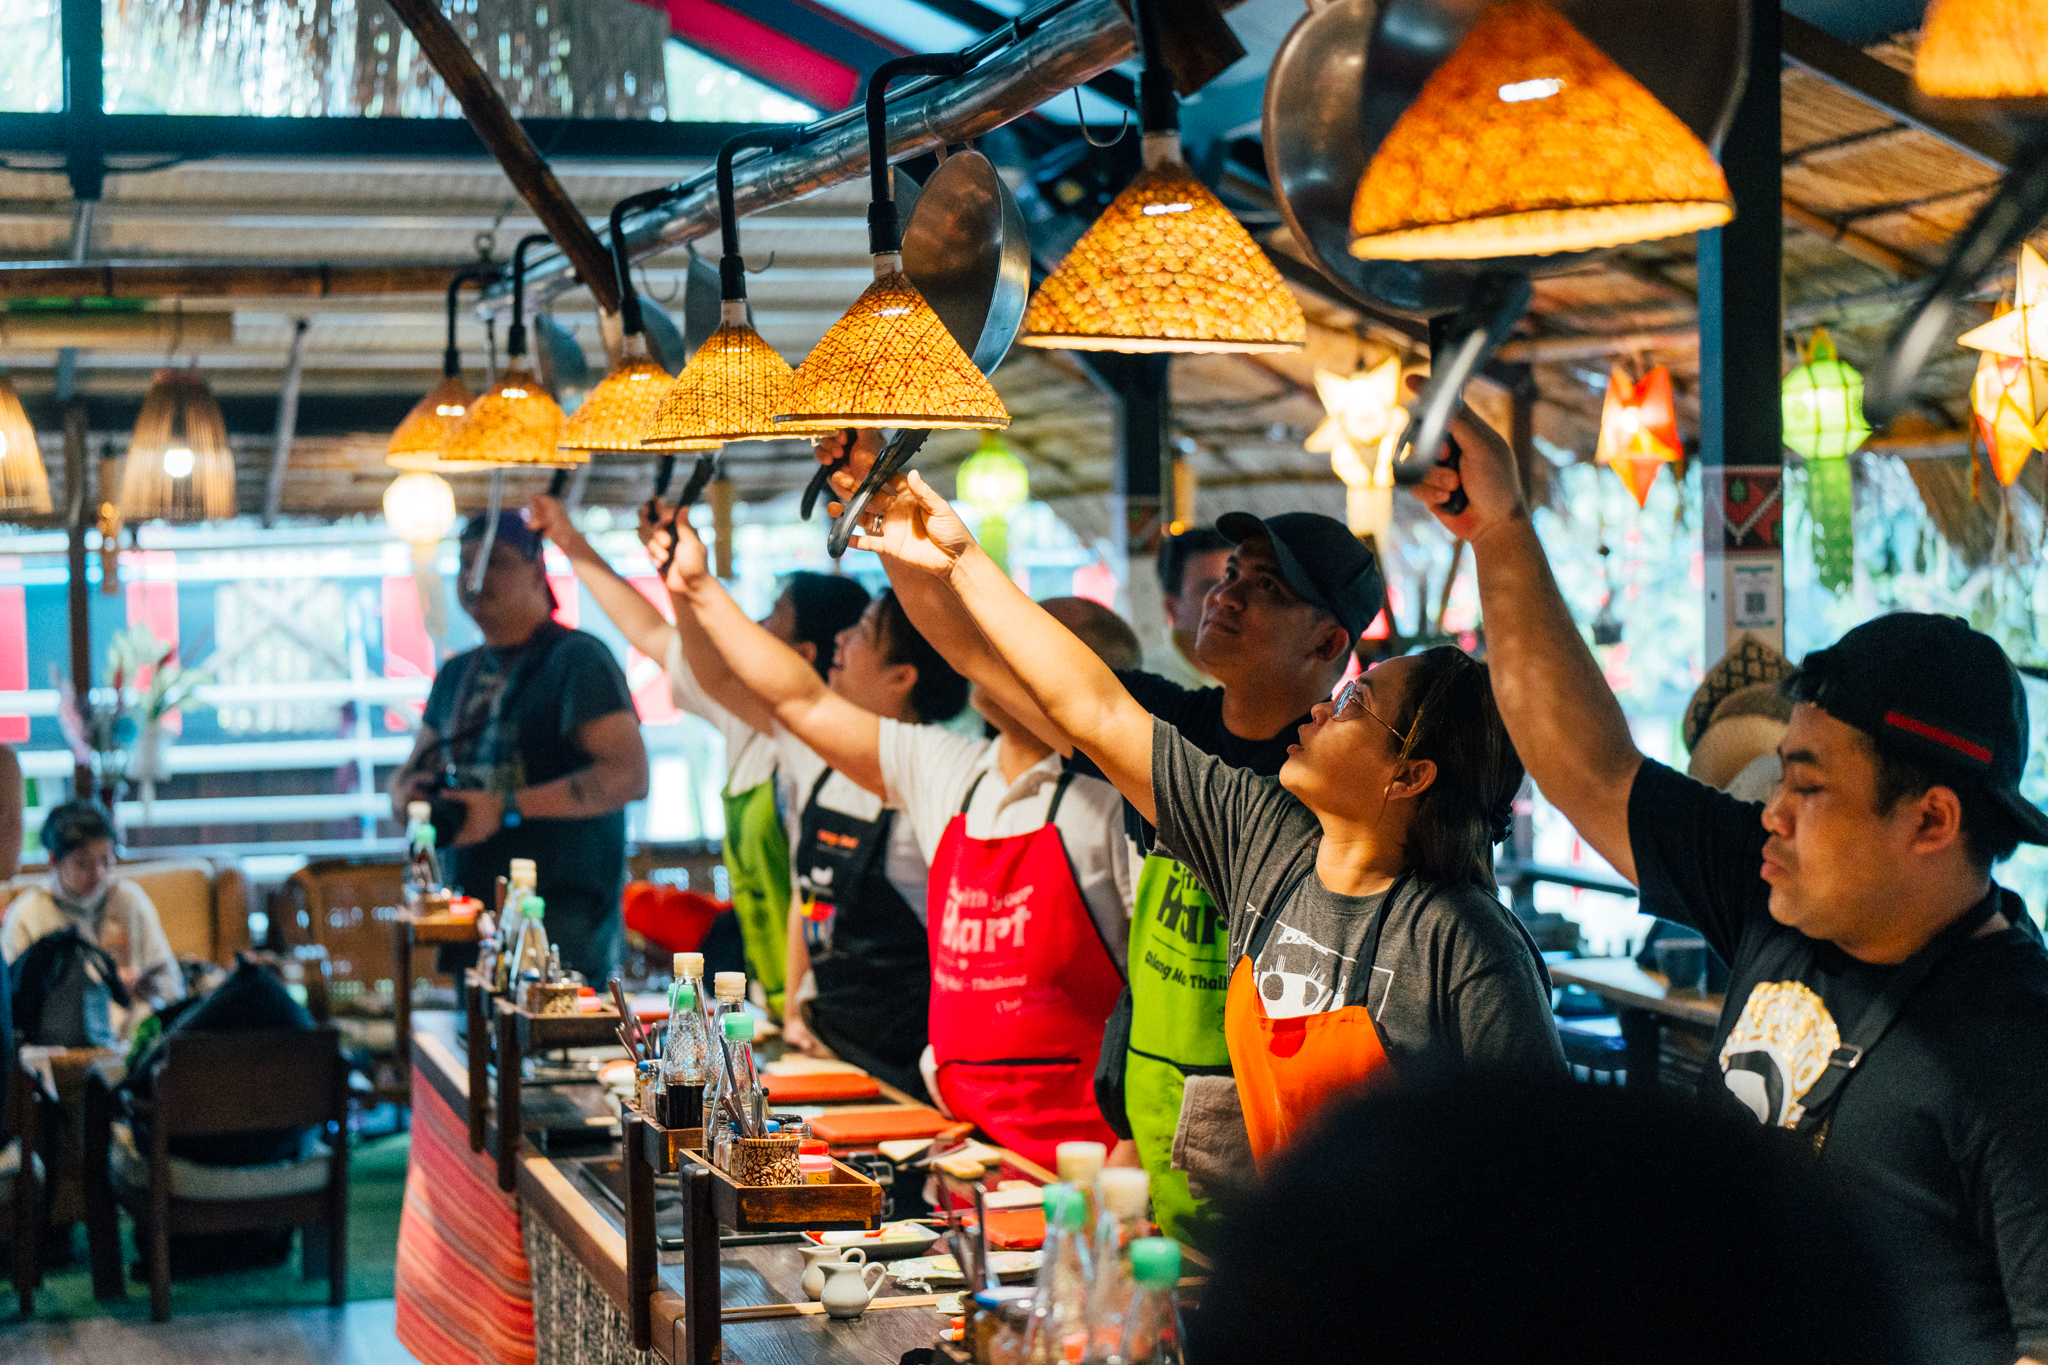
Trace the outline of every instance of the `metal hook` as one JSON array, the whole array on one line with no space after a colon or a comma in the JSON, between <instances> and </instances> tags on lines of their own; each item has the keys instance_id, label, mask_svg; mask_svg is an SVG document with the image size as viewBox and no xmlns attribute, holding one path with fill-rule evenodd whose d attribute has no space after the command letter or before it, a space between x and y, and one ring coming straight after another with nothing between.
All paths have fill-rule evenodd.
<instances>
[{"instance_id":1,"label":"metal hook","mask_svg":"<svg viewBox=\"0 0 2048 1365\"><path fill-rule=\"evenodd\" d=\"M1090 145L1099 149L1112 147L1122 140L1127 133L1130 121L1130 114L1128 110L1121 111L1122 120L1116 135L1105 141L1098 141L1092 133L1087 123L1079 89L1077 85L1073 90L1077 112L1077 119L1083 137Z\"/></svg>"},{"instance_id":2,"label":"metal hook","mask_svg":"<svg viewBox=\"0 0 2048 1365\"><path fill-rule=\"evenodd\" d=\"M656 295L651 286L650 277L646 266L643 262L640 266L640 293L645 297L654 299L665 308L683 293L684 286L680 284L674 285L666 296Z\"/></svg>"},{"instance_id":3,"label":"metal hook","mask_svg":"<svg viewBox=\"0 0 2048 1365\"><path fill-rule=\"evenodd\" d=\"M765 264L758 268L745 267L749 275L760 275L773 268L775 263L776 254L772 249Z\"/></svg>"}]
</instances>

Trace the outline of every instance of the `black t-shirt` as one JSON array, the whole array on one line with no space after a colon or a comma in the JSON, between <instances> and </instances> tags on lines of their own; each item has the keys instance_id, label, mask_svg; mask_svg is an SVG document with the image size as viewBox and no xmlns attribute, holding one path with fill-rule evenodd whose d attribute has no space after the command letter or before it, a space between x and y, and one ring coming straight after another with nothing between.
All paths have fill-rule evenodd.
<instances>
[{"instance_id":1,"label":"black t-shirt","mask_svg":"<svg viewBox=\"0 0 2048 1365\"><path fill-rule=\"evenodd\" d=\"M1189 745L1226 763L1264 777L1277 776L1297 738L1298 727L1312 718L1306 713L1281 728L1273 737L1249 740L1230 731L1223 721L1224 688L1190 689L1147 671L1117 671L1117 678L1135 700L1153 716L1172 725ZM1150 853L1155 831L1128 801L1124 806L1126 833L1140 852ZM1073 771L1102 778L1099 767L1077 750L1067 764Z\"/></svg>"},{"instance_id":2,"label":"black t-shirt","mask_svg":"<svg viewBox=\"0 0 2048 1365\"><path fill-rule=\"evenodd\" d=\"M546 625L523 647L499 649L484 645L450 659L435 677L423 719L449 745L459 787L503 793L550 782L589 767L593 758L573 738L581 725L633 708L631 693L610 648L591 634ZM444 874L449 884L484 898L515 856L534 859L550 938L561 945L565 965L599 981L623 944L619 916L624 874L624 810L584 819L543 819L530 816L474 846L443 851ZM491 722L491 705L500 698L495 726Z\"/></svg>"},{"instance_id":3,"label":"black t-shirt","mask_svg":"<svg viewBox=\"0 0 2048 1365\"><path fill-rule=\"evenodd\" d=\"M1835 1106L1819 1160L1858 1210L1874 1248L1891 1264L1926 1359L1949 1365L2011 1365L2022 1356L2048 1359L2048 1046L2048 956L2031 933L2015 928L1964 941L1910 997L1895 1023L1858 1066ZM1792 1128L1802 1114L1798 1101L1896 969L1866 964L1777 922L1768 911L1770 888L1759 876L1764 841L1759 805L1736 800L1653 762L1644 762L1630 794L1629 834L1643 900L1696 930L1731 963L1730 988L1714 1041L1723 1085L1706 1087L1770 1124ZM2017 897L2003 891L2003 912L2016 924L2026 917ZM1797 971L1766 971L1790 946Z\"/></svg>"},{"instance_id":4,"label":"black t-shirt","mask_svg":"<svg viewBox=\"0 0 2048 1365\"><path fill-rule=\"evenodd\" d=\"M1306 713L1266 739L1248 739L1231 732L1223 721L1224 688L1190 689L1145 671L1119 671L1116 676L1133 698L1153 716L1173 726L1188 745L1261 777L1276 777L1286 760L1288 747L1296 742L1298 727L1311 719ZM1123 1089L1125 1053L1130 1034L1132 998L1127 986L1106 1025L1104 1047L1098 1061L1095 1083L1097 1101L1107 1123L1123 1139L1131 1136ZM1155 835L1153 828L1127 800L1123 805L1126 835L1141 853L1150 853ZM1077 749L1067 764L1072 771L1102 778L1101 770ZM1204 888L1221 905L1214 888Z\"/></svg>"}]
</instances>

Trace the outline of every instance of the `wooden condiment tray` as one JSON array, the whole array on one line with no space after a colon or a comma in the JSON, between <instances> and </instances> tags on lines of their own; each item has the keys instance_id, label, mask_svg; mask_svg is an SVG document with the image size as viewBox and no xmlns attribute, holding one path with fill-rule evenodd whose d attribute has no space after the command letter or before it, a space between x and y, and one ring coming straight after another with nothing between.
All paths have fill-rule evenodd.
<instances>
[{"instance_id":1,"label":"wooden condiment tray","mask_svg":"<svg viewBox=\"0 0 2048 1365\"><path fill-rule=\"evenodd\" d=\"M741 1232L802 1229L823 1231L870 1230L878 1225L884 1200L882 1187L853 1168L834 1158L830 1183L763 1186L742 1185L710 1161L703 1149L703 1129L665 1129L636 1110L641 1125L643 1159L658 1173L676 1172L685 1161L701 1164L711 1173L711 1206L720 1224Z\"/></svg>"}]
</instances>

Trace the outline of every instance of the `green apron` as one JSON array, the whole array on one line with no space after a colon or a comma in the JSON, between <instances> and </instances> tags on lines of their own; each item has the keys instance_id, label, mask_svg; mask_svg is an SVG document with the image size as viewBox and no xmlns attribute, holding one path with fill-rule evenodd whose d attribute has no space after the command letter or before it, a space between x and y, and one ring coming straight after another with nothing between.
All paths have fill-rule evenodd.
<instances>
[{"instance_id":1,"label":"green apron","mask_svg":"<svg viewBox=\"0 0 2048 1365\"><path fill-rule=\"evenodd\" d=\"M1151 1174L1154 1217L1167 1235L1205 1249L1216 1220L1207 1203L1192 1196L1185 1173L1171 1169L1172 1145L1181 1109L1186 1074L1230 1075L1231 1071L1224 1030L1229 961L1226 920L1190 869L1161 854L1146 857L1135 893L1128 962L1132 1007L1131 1033L1125 1072L1125 1108L1143 1166Z\"/></svg>"},{"instance_id":2,"label":"green apron","mask_svg":"<svg viewBox=\"0 0 2048 1365\"><path fill-rule=\"evenodd\" d=\"M763 988L770 1010L779 1015L783 1006L787 957L787 919L792 892L788 837L778 811L774 780L770 778L741 793L726 792L722 798L725 820L722 854L750 971Z\"/></svg>"}]
</instances>

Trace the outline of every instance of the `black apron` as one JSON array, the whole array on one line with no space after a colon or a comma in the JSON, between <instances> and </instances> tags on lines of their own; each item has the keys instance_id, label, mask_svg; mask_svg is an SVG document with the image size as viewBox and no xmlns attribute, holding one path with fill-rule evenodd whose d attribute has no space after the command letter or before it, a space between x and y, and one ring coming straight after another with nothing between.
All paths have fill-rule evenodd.
<instances>
[{"instance_id":1,"label":"black apron","mask_svg":"<svg viewBox=\"0 0 2048 1365\"><path fill-rule=\"evenodd\" d=\"M799 890L814 907L803 924L817 995L806 1004L810 1030L837 1056L914 1095L926 1094L918 1063L928 1039L930 972L927 930L886 876L886 853L895 812L886 808L872 822L821 807L818 797L833 771L827 768L814 785L802 812L794 862Z\"/></svg>"}]
</instances>

